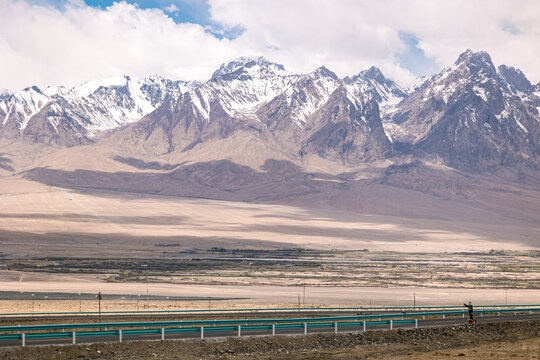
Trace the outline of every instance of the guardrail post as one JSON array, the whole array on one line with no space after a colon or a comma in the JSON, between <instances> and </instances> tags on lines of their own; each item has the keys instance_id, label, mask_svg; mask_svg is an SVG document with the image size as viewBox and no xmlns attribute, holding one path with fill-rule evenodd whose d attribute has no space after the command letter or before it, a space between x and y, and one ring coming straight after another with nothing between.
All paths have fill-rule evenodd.
<instances>
[{"instance_id":1,"label":"guardrail post","mask_svg":"<svg viewBox=\"0 0 540 360\"><path fill-rule=\"evenodd\" d=\"M534 314L533 313L532 309L530 312L530 315Z\"/></svg>"},{"instance_id":2,"label":"guardrail post","mask_svg":"<svg viewBox=\"0 0 540 360\"><path fill-rule=\"evenodd\" d=\"M122 342L123 339L121 338L123 337L122 334L122 329L120 329L119 331L118 329L119 338L119 342Z\"/></svg>"},{"instance_id":3,"label":"guardrail post","mask_svg":"<svg viewBox=\"0 0 540 360\"><path fill-rule=\"evenodd\" d=\"M334 322L334 331L336 335L338 332L338 323L336 322Z\"/></svg>"},{"instance_id":4,"label":"guardrail post","mask_svg":"<svg viewBox=\"0 0 540 360\"><path fill-rule=\"evenodd\" d=\"M498 316L500 316L500 312L498 312Z\"/></svg>"},{"instance_id":5,"label":"guardrail post","mask_svg":"<svg viewBox=\"0 0 540 360\"><path fill-rule=\"evenodd\" d=\"M514 313L515 317L517 314L517 312L515 310Z\"/></svg>"},{"instance_id":6,"label":"guardrail post","mask_svg":"<svg viewBox=\"0 0 540 360\"><path fill-rule=\"evenodd\" d=\"M427 319L426 318L424 314L423 316L423 320Z\"/></svg>"},{"instance_id":7,"label":"guardrail post","mask_svg":"<svg viewBox=\"0 0 540 360\"><path fill-rule=\"evenodd\" d=\"M418 319L415 319L415 328L418 328Z\"/></svg>"},{"instance_id":8,"label":"guardrail post","mask_svg":"<svg viewBox=\"0 0 540 360\"><path fill-rule=\"evenodd\" d=\"M161 328L161 340L164 340L165 338L165 329L163 328Z\"/></svg>"},{"instance_id":9,"label":"guardrail post","mask_svg":"<svg viewBox=\"0 0 540 360\"><path fill-rule=\"evenodd\" d=\"M205 339L204 338L204 327L201 326L200 328L201 340Z\"/></svg>"},{"instance_id":10,"label":"guardrail post","mask_svg":"<svg viewBox=\"0 0 540 360\"><path fill-rule=\"evenodd\" d=\"M443 319L447 318L445 316L445 314L442 315Z\"/></svg>"},{"instance_id":11,"label":"guardrail post","mask_svg":"<svg viewBox=\"0 0 540 360\"><path fill-rule=\"evenodd\" d=\"M462 313L462 318L465 318L465 313Z\"/></svg>"},{"instance_id":12,"label":"guardrail post","mask_svg":"<svg viewBox=\"0 0 540 360\"><path fill-rule=\"evenodd\" d=\"M393 320L390 320L389 325L390 323L390 330L394 329L393 328Z\"/></svg>"},{"instance_id":13,"label":"guardrail post","mask_svg":"<svg viewBox=\"0 0 540 360\"><path fill-rule=\"evenodd\" d=\"M483 317L483 312L480 312L480 317Z\"/></svg>"},{"instance_id":14,"label":"guardrail post","mask_svg":"<svg viewBox=\"0 0 540 360\"><path fill-rule=\"evenodd\" d=\"M25 333L22 333L22 346L24 347L26 346L26 342Z\"/></svg>"},{"instance_id":15,"label":"guardrail post","mask_svg":"<svg viewBox=\"0 0 540 360\"><path fill-rule=\"evenodd\" d=\"M72 333L72 344L76 344L76 333L74 330Z\"/></svg>"},{"instance_id":16,"label":"guardrail post","mask_svg":"<svg viewBox=\"0 0 540 360\"><path fill-rule=\"evenodd\" d=\"M363 330L365 333L366 329L366 321L363 321Z\"/></svg>"},{"instance_id":17,"label":"guardrail post","mask_svg":"<svg viewBox=\"0 0 540 360\"><path fill-rule=\"evenodd\" d=\"M304 322L304 335L307 335L307 324L308 323Z\"/></svg>"},{"instance_id":18,"label":"guardrail post","mask_svg":"<svg viewBox=\"0 0 540 360\"><path fill-rule=\"evenodd\" d=\"M241 337L241 325L238 325L238 335L236 336Z\"/></svg>"},{"instance_id":19,"label":"guardrail post","mask_svg":"<svg viewBox=\"0 0 540 360\"><path fill-rule=\"evenodd\" d=\"M272 335L275 335L275 324L272 324Z\"/></svg>"}]
</instances>

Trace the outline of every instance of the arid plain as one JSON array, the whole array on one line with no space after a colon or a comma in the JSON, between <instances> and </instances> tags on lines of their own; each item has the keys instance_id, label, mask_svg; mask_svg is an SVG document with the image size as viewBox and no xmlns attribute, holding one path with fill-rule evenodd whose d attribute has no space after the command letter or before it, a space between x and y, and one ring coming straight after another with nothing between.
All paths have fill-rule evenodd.
<instances>
[{"instance_id":1,"label":"arid plain","mask_svg":"<svg viewBox=\"0 0 540 360\"><path fill-rule=\"evenodd\" d=\"M45 293L50 291L72 293L145 294L210 298L237 298L213 302L214 307L296 305L298 296L307 288L307 299L301 302L311 305L408 304L416 293L418 304L454 304L468 299L486 303L521 303L533 303L539 298L540 268L537 243L540 233L537 227L506 223L452 221L367 214L351 211L295 205L233 201L108 191L99 189L70 189L42 184L12 174L1 179L0 212L1 236L0 285L4 291ZM79 307L91 311L95 305L93 301L49 301L38 296L35 304L27 301L1 301L3 311L62 311ZM169 309L206 307L205 303L195 301L157 302L146 305L153 309ZM135 301L105 301L109 309L135 309ZM119 263L101 265L108 259L124 259ZM190 268L174 267L187 262L195 266ZM143 271L128 271L126 263Z\"/></svg>"}]
</instances>

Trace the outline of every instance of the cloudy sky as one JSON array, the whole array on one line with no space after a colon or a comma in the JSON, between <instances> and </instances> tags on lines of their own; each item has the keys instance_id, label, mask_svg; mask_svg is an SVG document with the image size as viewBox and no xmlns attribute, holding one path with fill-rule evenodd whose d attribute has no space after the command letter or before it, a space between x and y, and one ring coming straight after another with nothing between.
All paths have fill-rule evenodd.
<instances>
[{"instance_id":1,"label":"cloudy sky","mask_svg":"<svg viewBox=\"0 0 540 360\"><path fill-rule=\"evenodd\" d=\"M309 72L323 64L341 76L354 74L372 65L380 67L384 73L407 86L416 76L432 74L453 63L459 54L467 48L489 51L496 66L503 63L521 68L533 83L540 82L540 1L464 0L443 1L435 0L380 1L366 0L132 0L118 2L111 0L0 0L0 88L16 90L29 86L65 85L70 86L92 79L127 74L135 76L158 74L175 79L206 80L221 63L241 56L262 55L294 72Z\"/></svg>"}]
</instances>

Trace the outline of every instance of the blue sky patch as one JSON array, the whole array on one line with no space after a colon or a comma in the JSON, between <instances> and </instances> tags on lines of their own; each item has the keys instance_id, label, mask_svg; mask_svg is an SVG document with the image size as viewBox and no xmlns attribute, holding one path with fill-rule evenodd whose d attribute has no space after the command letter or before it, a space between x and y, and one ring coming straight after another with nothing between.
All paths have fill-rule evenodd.
<instances>
[{"instance_id":1,"label":"blue sky patch","mask_svg":"<svg viewBox=\"0 0 540 360\"><path fill-rule=\"evenodd\" d=\"M400 39L406 44L406 49L403 53L396 54L400 66L419 76L426 76L437 72L441 69L435 62L433 58L426 57L424 51L418 47L418 39L413 34L400 31L399 34Z\"/></svg>"},{"instance_id":2,"label":"blue sky patch","mask_svg":"<svg viewBox=\"0 0 540 360\"><path fill-rule=\"evenodd\" d=\"M162 10L172 19L177 23L189 23L198 24L204 27L206 31L219 38L233 39L242 34L244 30L240 27L235 27L227 30L211 19L208 2L201 0L123 0L128 3L136 5L142 9L156 8ZM90 6L104 8L111 5L119 0L85 0L85 3Z\"/></svg>"},{"instance_id":3,"label":"blue sky patch","mask_svg":"<svg viewBox=\"0 0 540 360\"><path fill-rule=\"evenodd\" d=\"M226 38L233 39L244 33L244 29L239 26L226 29L211 19L208 3L204 0L123 0L128 3L133 4L142 9L160 9L176 23L189 23L198 24L204 27L206 31L220 39ZM28 3L43 6L53 7L59 10L63 11L69 0L26 0ZM84 0L86 5L103 9L110 6L115 2L120 2L120 0Z\"/></svg>"},{"instance_id":4,"label":"blue sky patch","mask_svg":"<svg viewBox=\"0 0 540 360\"><path fill-rule=\"evenodd\" d=\"M520 29L514 24L506 21L505 21L501 23L500 26L502 30L509 33L513 35L518 35L522 33Z\"/></svg>"}]
</instances>

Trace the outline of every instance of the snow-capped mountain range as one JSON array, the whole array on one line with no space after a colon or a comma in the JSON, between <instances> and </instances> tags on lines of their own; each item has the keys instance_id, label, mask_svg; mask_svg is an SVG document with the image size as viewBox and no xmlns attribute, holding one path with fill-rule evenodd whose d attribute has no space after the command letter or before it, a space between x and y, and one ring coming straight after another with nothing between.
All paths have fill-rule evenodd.
<instances>
[{"instance_id":1,"label":"snow-capped mountain range","mask_svg":"<svg viewBox=\"0 0 540 360\"><path fill-rule=\"evenodd\" d=\"M97 80L93 80L72 88L58 87L49 87L43 91L35 86L13 93L5 90L0 93L0 137L14 139L21 138L32 141L65 145L75 145L88 141L97 134L138 120L155 109L165 101L175 98L198 84L195 82L173 81L157 76L151 76L144 78L132 78L127 76Z\"/></svg>"},{"instance_id":2,"label":"snow-capped mountain range","mask_svg":"<svg viewBox=\"0 0 540 360\"><path fill-rule=\"evenodd\" d=\"M469 50L459 56L454 65L433 76L409 96L401 102L394 112L386 115L386 121L394 131L393 136L395 140L411 144L421 151L438 156L451 166L466 169L494 169L502 165L512 165L523 162L538 165L537 160L540 153L539 131L540 120L538 102L538 85L533 87L520 70L503 65L497 70L486 52L473 52Z\"/></svg>"},{"instance_id":3,"label":"snow-capped mountain range","mask_svg":"<svg viewBox=\"0 0 540 360\"><path fill-rule=\"evenodd\" d=\"M312 154L345 164L363 162L414 154L439 159L453 167L470 170L491 170L501 166L520 164L538 166L540 126L540 84L532 85L520 70L503 65L496 69L487 53L468 50L459 56L455 64L426 79L414 90L407 90L384 76L376 66L342 79L323 66L308 74L294 74L262 57L241 58L221 66L208 81L202 83L169 80L156 76L138 79L127 76L102 80L94 80L72 88L50 87L42 91L35 86L16 92L0 91L0 139L11 141L28 141L67 146L88 143L107 135L105 131L122 127L116 135L129 146L157 155L188 151L207 141L225 139L238 132L252 133L276 145L291 158L300 158Z\"/></svg>"}]
</instances>

